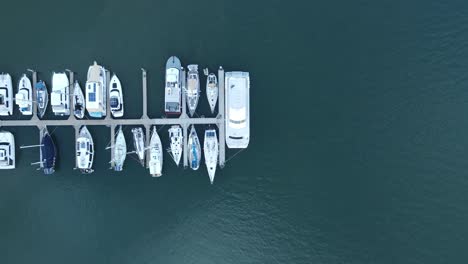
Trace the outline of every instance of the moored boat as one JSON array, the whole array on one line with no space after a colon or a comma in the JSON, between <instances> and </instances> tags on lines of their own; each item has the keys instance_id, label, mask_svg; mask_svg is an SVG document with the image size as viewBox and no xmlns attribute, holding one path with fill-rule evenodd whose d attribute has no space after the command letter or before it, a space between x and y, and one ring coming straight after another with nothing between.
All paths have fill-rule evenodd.
<instances>
[{"instance_id":1,"label":"moored boat","mask_svg":"<svg viewBox=\"0 0 468 264\"><path fill-rule=\"evenodd\" d=\"M132 128L134 146L134 150L137 155L142 166L144 166L145 158L145 137L142 127Z\"/></svg>"},{"instance_id":2,"label":"moored boat","mask_svg":"<svg viewBox=\"0 0 468 264\"><path fill-rule=\"evenodd\" d=\"M93 172L92 168L94 157L94 145L92 137L89 131L86 126L82 126L79 132L79 136L76 141L76 164L78 169L84 174L88 174Z\"/></svg>"},{"instance_id":3,"label":"moored boat","mask_svg":"<svg viewBox=\"0 0 468 264\"><path fill-rule=\"evenodd\" d=\"M13 94L12 81L11 76L7 73L4 73L0 74L0 116L5 116L12 115L13 111Z\"/></svg>"},{"instance_id":4,"label":"moored boat","mask_svg":"<svg viewBox=\"0 0 468 264\"><path fill-rule=\"evenodd\" d=\"M14 169L15 167L15 142L14 137L12 133L7 131L0 131L0 169Z\"/></svg>"},{"instance_id":5,"label":"moored boat","mask_svg":"<svg viewBox=\"0 0 468 264\"><path fill-rule=\"evenodd\" d=\"M60 72L62 73L56 73L54 72L52 76L52 81L51 104L53 113L58 116L66 116L70 115L70 111L69 88L69 80L66 73Z\"/></svg>"},{"instance_id":6,"label":"moored boat","mask_svg":"<svg viewBox=\"0 0 468 264\"><path fill-rule=\"evenodd\" d=\"M213 184L214 179L218 160L219 150L219 145L217 136L216 131L215 129L207 129L209 130L205 130L204 141L204 150L205 162L210 180L211 184Z\"/></svg>"},{"instance_id":7,"label":"moored boat","mask_svg":"<svg viewBox=\"0 0 468 264\"><path fill-rule=\"evenodd\" d=\"M167 61L166 65L165 82L165 113L168 115L180 115L181 111L181 63L179 59L175 56L171 56Z\"/></svg>"},{"instance_id":8,"label":"moored boat","mask_svg":"<svg viewBox=\"0 0 468 264\"><path fill-rule=\"evenodd\" d=\"M189 137L188 138L188 150L189 158L190 168L194 170L198 170L200 164L201 158L201 148L198 136L195 129L194 125L192 125L192 126Z\"/></svg>"},{"instance_id":9,"label":"moored boat","mask_svg":"<svg viewBox=\"0 0 468 264\"><path fill-rule=\"evenodd\" d=\"M27 74L23 74L18 84L18 91L15 96L15 101L18 106L20 111L22 115L32 115L32 87L30 79L25 75Z\"/></svg>"},{"instance_id":10,"label":"moored boat","mask_svg":"<svg viewBox=\"0 0 468 264\"><path fill-rule=\"evenodd\" d=\"M187 66L188 70L187 77L187 85L185 93L186 93L187 104L189 111L189 113L192 117L195 112L198 105L199 98L200 94L200 85L198 69L198 65L192 64Z\"/></svg>"},{"instance_id":11,"label":"moored boat","mask_svg":"<svg viewBox=\"0 0 468 264\"><path fill-rule=\"evenodd\" d=\"M124 113L124 105L122 89L121 83L118 77L114 74L110 80L110 92L109 94L110 110L114 118L115 117L122 117Z\"/></svg>"},{"instance_id":12,"label":"moored boat","mask_svg":"<svg viewBox=\"0 0 468 264\"><path fill-rule=\"evenodd\" d=\"M46 175L55 173L55 168L57 153L56 147L52 138L47 129L47 128L44 127L41 132L42 136L40 148L40 161L41 159L40 166L41 168Z\"/></svg>"},{"instance_id":13,"label":"moored boat","mask_svg":"<svg viewBox=\"0 0 468 264\"><path fill-rule=\"evenodd\" d=\"M122 126L120 126L120 128L116 137L114 145L112 151L114 151L114 155L113 166L114 171L122 171L125 160L126 159L127 151L126 141L123 133Z\"/></svg>"},{"instance_id":14,"label":"moored boat","mask_svg":"<svg viewBox=\"0 0 468 264\"><path fill-rule=\"evenodd\" d=\"M170 142L170 151L171 155L175 162L177 166L179 165L182 154L182 146L183 136L181 127L178 125L174 125L167 131L169 132Z\"/></svg>"},{"instance_id":15,"label":"moored boat","mask_svg":"<svg viewBox=\"0 0 468 264\"><path fill-rule=\"evenodd\" d=\"M85 105L88 112L91 117L96 118L106 117L107 105L107 85L106 72L103 66L97 64L96 60L93 65L90 66L88 70L86 86L85 90L86 96L86 101Z\"/></svg>"},{"instance_id":16,"label":"moored boat","mask_svg":"<svg viewBox=\"0 0 468 264\"><path fill-rule=\"evenodd\" d=\"M75 117L81 119L84 117L85 113L85 99L81 88L77 80L74 84L73 95L73 109Z\"/></svg>"},{"instance_id":17,"label":"moored boat","mask_svg":"<svg viewBox=\"0 0 468 264\"><path fill-rule=\"evenodd\" d=\"M248 72L225 72L225 116L226 138L226 145L230 148L247 148L250 138L250 118L249 113L250 109L249 89L250 91L250 78Z\"/></svg>"},{"instance_id":18,"label":"moored boat","mask_svg":"<svg viewBox=\"0 0 468 264\"><path fill-rule=\"evenodd\" d=\"M37 109L37 113L40 119L43 117L47 108L48 102L48 93L46 85L44 81L40 80L40 81L36 83L36 91Z\"/></svg>"},{"instance_id":19,"label":"moored boat","mask_svg":"<svg viewBox=\"0 0 468 264\"><path fill-rule=\"evenodd\" d=\"M214 113L218 98L218 83L216 75L214 73L210 73L207 78L206 89L207 98L210 106L211 112Z\"/></svg>"},{"instance_id":20,"label":"moored boat","mask_svg":"<svg viewBox=\"0 0 468 264\"><path fill-rule=\"evenodd\" d=\"M161 141L156 129L156 125L153 128L151 137L149 145L149 159L148 163L150 174L154 177L158 177L162 175L163 159L163 153Z\"/></svg>"}]
</instances>

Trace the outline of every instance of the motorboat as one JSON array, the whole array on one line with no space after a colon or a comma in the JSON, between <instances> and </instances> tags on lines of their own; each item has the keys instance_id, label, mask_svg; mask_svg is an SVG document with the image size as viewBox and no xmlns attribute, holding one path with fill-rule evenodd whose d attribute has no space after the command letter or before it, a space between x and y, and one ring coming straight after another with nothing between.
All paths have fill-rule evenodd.
<instances>
[{"instance_id":1,"label":"motorboat","mask_svg":"<svg viewBox=\"0 0 468 264\"><path fill-rule=\"evenodd\" d=\"M200 85L198 69L198 65L192 64L187 66L188 70L187 77L187 81L186 94L187 104L189 111L190 116L193 116L196 110L198 103L200 95Z\"/></svg>"},{"instance_id":2,"label":"motorboat","mask_svg":"<svg viewBox=\"0 0 468 264\"><path fill-rule=\"evenodd\" d=\"M142 127L132 128L134 146L134 150L137 155L142 166L146 165L145 164L145 137Z\"/></svg>"},{"instance_id":3,"label":"motorboat","mask_svg":"<svg viewBox=\"0 0 468 264\"><path fill-rule=\"evenodd\" d=\"M80 119L84 118L85 112L85 98L81 88L77 80L74 84L73 95L73 109L75 117Z\"/></svg>"},{"instance_id":4,"label":"motorboat","mask_svg":"<svg viewBox=\"0 0 468 264\"><path fill-rule=\"evenodd\" d=\"M17 104L22 115L32 115L32 102L33 104L32 95L32 85L30 79L25 75L27 74L23 74L18 84L18 91L15 96L15 103Z\"/></svg>"},{"instance_id":5,"label":"motorboat","mask_svg":"<svg viewBox=\"0 0 468 264\"><path fill-rule=\"evenodd\" d=\"M107 106L107 86L106 71L104 67L100 65L99 66L95 60L94 64L90 66L88 70L86 86L85 90L86 96L86 101L85 105L88 112L91 117L96 118L101 118L106 116Z\"/></svg>"},{"instance_id":6,"label":"motorboat","mask_svg":"<svg viewBox=\"0 0 468 264\"><path fill-rule=\"evenodd\" d=\"M212 113L214 113L218 98L218 83L216 75L214 73L210 73L207 78L206 87L206 91L207 97L210 107Z\"/></svg>"},{"instance_id":7,"label":"motorboat","mask_svg":"<svg viewBox=\"0 0 468 264\"><path fill-rule=\"evenodd\" d=\"M37 106L37 110L39 118L43 117L46 111L48 103L48 93L46 85L44 81L40 80L40 81L36 83L36 94Z\"/></svg>"},{"instance_id":8,"label":"motorboat","mask_svg":"<svg viewBox=\"0 0 468 264\"><path fill-rule=\"evenodd\" d=\"M249 99L250 81L249 72L225 72L225 117L226 139L226 143L229 148L247 148L249 143L250 129L250 120L249 115L250 103Z\"/></svg>"},{"instance_id":9,"label":"motorboat","mask_svg":"<svg viewBox=\"0 0 468 264\"><path fill-rule=\"evenodd\" d=\"M12 81L11 76L7 73L1 73L0 76L0 116L7 116L12 115L13 111L13 94Z\"/></svg>"},{"instance_id":10,"label":"motorboat","mask_svg":"<svg viewBox=\"0 0 468 264\"><path fill-rule=\"evenodd\" d=\"M7 131L0 131L0 169L14 169L15 167L15 142L14 137L12 133Z\"/></svg>"},{"instance_id":11,"label":"motorboat","mask_svg":"<svg viewBox=\"0 0 468 264\"><path fill-rule=\"evenodd\" d=\"M194 170L198 170L200 164L201 158L201 147L199 139L194 126L193 124L188 138L188 148L189 160L190 168Z\"/></svg>"},{"instance_id":12,"label":"motorboat","mask_svg":"<svg viewBox=\"0 0 468 264\"><path fill-rule=\"evenodd\" d=\"M78 169L84 174L88 174L93 172L92 165L93 167L94 153L94 145L92 137L89 131L86 126L82 126L79 132L79 136L76 141L76 164Z\"/></svg>"},{"instance_id":13,"label":"motorboat","mask_svg":"<svg viewBox=\"0 0 468 264\"><path fill-rule=\"evenodd\" d=\"M53 113L57 116L66 116L70 115L70 111L69 86L69 80L66 73L58 73L54 72L52 76L52 86L51 99L50 101L52 108Z\"/></svg>"},{"instance_id":14,"label":"motorboat","mask_svg":"<svg viewBox=\"0 0 468 264\"><path fill-rule=\"evenodd\" d=\"M181 70L182 68L180 60L175 56L171 56L167 61L166 65L165 82L165 113L168 115L180 115L181 113Z\"/></svg>"},{"instance_id":15,"label":"motorboat","mask_svg":"<svg viewBox=\"0 0 468 264\"><path fill-rule=\"evenodd\" d=\"M156 126L154 126L152 130L152 134L150 140L149 147L148 145L149 151L149 158L148 165L150 173L153 177L158 177L162 175L163 159L163 151L161 141L159 136L157 132Z\"/></svg>"},{"instance_id":16,"label":"motorboat","mask_svg":"<svg viewBox=\"0 0 468 264\"><path fill-rule=\"evenodd\" d=\"M179 165L182 154L182 146L183 136L181 127L178 125L174 125L167 131L169 132L170 144L170 150L171 155L175 162L177 166Z\"/></svg>"},{"instance_id":17,"label":"motorboat","mask_svg":"<svg viewBox=\"0 0 468 264\"><path fill-rule=\"evenodd\" d=\"M214 179L217 165L218 161L219 149L219 145L217 136L216 131L215 129L207 129L206 131L205 129L204 142L204 150L205 162L210 180L211 184L213 184Z\"/></svg>"},{"instance_id":18,"label":"motorboat","mask_svg":"<svg viewBox=\"0 0 468 264\"><path fill-rule=\"evenodd\" d=\"M115 117L122 117L124 113L124 105L122 89L121 83L118 77L114 74L110 80L110 91L109 95L110 105L110 110L114 118Z\"/></svg>"},{"instance_id":19,"label":"motorboat","mask_svg":"<svg viewBox=\"0 0 468 264\"><path fill-rule=\"evenodd\" d=\"M115 142L112 151L114 152L113 169L116 171L121 171L123 170L123 166L126 158L127 153L127 149L125 137L121 125L120 128L115 139Z\"/></svg>"}]
</instances>

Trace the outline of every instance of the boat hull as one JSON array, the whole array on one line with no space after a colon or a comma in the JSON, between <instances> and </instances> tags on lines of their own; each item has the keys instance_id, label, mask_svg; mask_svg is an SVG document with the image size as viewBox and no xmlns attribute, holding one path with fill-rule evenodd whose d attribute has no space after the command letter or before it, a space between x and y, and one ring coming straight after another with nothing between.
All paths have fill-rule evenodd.
<instances>
[{"instance_id":1,"label":"boat hull","mask_svg":"<svg viewBox=\"0 0 468 264\"><path fill-rule=\"evenodd\" d=\"M216 75L212 73L210 73L207 78L206 89L207 98L209 103L212 114L214 113L218 98L218 92L219 94L218 88L218 84Z\"/></svg>"},{"instance_id":2,"label":"boat hull","mask_svg":"<svg viewBox=\"0 0 468 264\"><path fill-rule=\"evenodd\" d=\"M37 104L36 102L37 108L37 115L42 119L47 109L48 103L48 99L49 97L47 89L45 82L41 80L37 83L36 84L36 96Z\"/></svg>"},{"instance_id":3,"label":"boat hull","mask_svg":"<svg viewBox=\"0 0 468 264\"><path fill-rule=\"evenodd\" d=\"M0 75L0 116L8 116L13 114L13 92L12 81L11 76L7 73L3 73L1 74Z\"/></svg>"},{"instance_id":4,"label":"boat hull","mask_svg":"<svg viewBox=\"0 0 468 264\"><path fill-rule=\"evenodd\" d=\"M211 184L213 184L217 166L218 161L219 149L219 145L216 130L212 129L210 129L205 131L204 142L204 150L205 162L209 177Z\"/></svg>"},{"instance_id":5,"label":"boat hull","mask_svg":"<svg viewBox=\"0 0 468 264\"><path fill-rule=\"evenodd\" d=\"M190 167L190 168L194 170L198 170L200 165L201 157L201 148L200 144L199 139L194 126L192 124L192 126L188 140L189 161Z\"/></svg>"},{"instance_id":6,"label":"boat hull","mask_svg":"<svg viewBox=\"0 0 468 264\"><path fill-rule=\"evenodd\" d=\"M162 176L163 158L163 154L161 141L156 129L156 125L155 127L154 125L150 141L149 148L149 158L148 165L150 173L153 177L158 177Z\"/></svg>"},{"instance_id":7,"label":"boat hull","mask_svg":"<svg viewBox=\"0 0 468 264\"><path fill-rule=\"evenodd\" d=\"M14 137L12 133L7 131L0 131L0 169L14 169L15 167L15 141Z\"/></svg>"},{"instance_id":8,"label":"boat hull","mask_svg":"<svg viewBox=\"0 0 468 264\"><path fill-rule=\"evenodd\" d=\"M114 171L122 171L125 160L126 159L127 151L126 141L121 126L115 140L115 144L113 149L114 153L114 157L113 166Z\"/></svg>"},{"instance_id":9,"label":"boat hull","mask_svg":"<svg viewBox=\"0 0 468 264\"><path fill-rule=\"evenodd\" d=\"M181 81L181 72L182 68L180 60L176 56L172 56L166 61L165 84L165 111L166 115L171 116L177 116L181 114L181 94L182 90Z\"/></svg>"},{"instance_id":10,"label":"boat hull","mask_svg":"<svg viewBox=\"0 0 468 264\"><path fill-rule=\"evenodd\" d=\"M18 106L19 110L20 111L22 115L32 115L32 87L31 82L28 77L24 74L23 75L18 84L18 91L15 97L15 102Z\"/></svg>"},{"instance_id":11,"label":"boat hull","mask_svg":"<svg viewBox=\"0 0 468 264\"><path fill-rule=\"evenodd\" d=\"M121 83L117 76L114 74L111 79L110 82L109 98L110 102L110 109L112 116L118 118L123 116L124 114L124 103L122 89Z\"/></svg>"},{"instance_id":12,"label":"boat hull","mask_svg":"<svg viewBox=\"0 0 468 264\"><path fill-rule=\"evenodd\" d=\"M79 81L75 81L73 92L73 110L75 117L80 119L84 118L85 112L85 100L84 95L78 82Z\"/></svg>"}]
</instances>

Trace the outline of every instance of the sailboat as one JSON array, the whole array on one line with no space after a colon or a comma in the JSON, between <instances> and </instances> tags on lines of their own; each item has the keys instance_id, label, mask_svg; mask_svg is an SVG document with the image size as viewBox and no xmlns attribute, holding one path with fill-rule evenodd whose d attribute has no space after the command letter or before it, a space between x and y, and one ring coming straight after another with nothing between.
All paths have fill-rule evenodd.
<instances>
[{"instance_id":1,"label":"sailboat","mask_svg":"<svg viewBox=\"0 0 468 264\"><path fill-rule=\"evenodd\" d=\"M158 177L162 175L163 159L163 154L161 141L156 129L156 125L153 128L151 137L149 145L149 159L148 164L150 172L150 174L154 177Z\"/></svg>"},{"instance_id":2,"label":"sailboat","mask_svg":"<svg viewBox=\"0 0 468 264\"><path fill-rule=\"evenodd\" d=\"M78 81L75 81L74 85L73 94L73 108L75 117L81 119L84 117L85 113L85 100L84 95Z\"/></svg>"},{"instance_id":3,"label":"sailboat","mask_svg":"<svg viewBox=\"0 0 468 264\"><path fill-rule=\"evenodd\" d=\"M219 150L219 145L217 137L216 130L214 129L207 129L206 131L205 129L204 144L204 150L205 162L210 180L211 184L213 184L214 179L218 160Z\"/></svg>"},{"instance_id":4,"label":"sailboat","mask_svg":"<svg viewBox=\"0 0 468 264\"><path fill-rule=\"evenodd\" d=\"M126 142L123 132L122 127L121 125L115 140L115 144L113 147L112 151L114 151L114 156L113 165L114 171L122 171L123 169L123 165L126 158L127 153L127 149Z\"/></svg>"},{"instance_id":5,"label":"sailboat","mask_svg":"<svg viewBox=\"0 0 468 264\"><path fill-rule=\"evenodd\" d=\"M40 166L43 171L45 175L53 174L55 171L55 165L56 161L57 153L56 147L53 140L46 127L45 126L42 130L42 136L40 148L40 160L41 158Z\"/></svg>"},{"instance_id":6,"label":"sailboat","mask_svg":"<svg viewBox=\"0 0 468 264\"><path fill-rule=\"evenodd\" d=\"M188 68L186 95L187 103L190 115L193 116L197 107L199 99L200 93L200 85L198 69L198 65L192 64L187 66Z\"/></svg>"},{"instance_id":7,"label":"sailboat","mask_svg":"<svg viewBox=\"0 0 468 264\"><path fill-rule=\"evenodd\" d=\"M194 125L192 125L192 126L189 137L188 138L188 149L190 168L194 170L198 170L200 164L201 158L201 148L198 136L195 129Z\"/></svg>"},{"instance_id":8,"label":"sailboat","mask_svg":"<svg viewBox=\"0 0 468 264\"><path fill-rule=\"evenodd\" d=\"M211 112L214 113L216 104L218 99L218 83L216 75L212 73L210 73L207 78L206 89L207 98L210 106Z\"/></svg>"},{"instance_id":9,"label":"sailboat","mask_svg":"<svg viewBox=\"0 0 468 264\"><path fill-rule=\"evenodd\" d=\"M82 126L79 132L79 136L76 141L76 164L78 169L84 174L89 174L93 172L92 168L94 157L94 145L92 137L89 131L86 126Z\"/></svg>"},{"instance_id":10,"label":"sailboat","mask_svg":"<svg viewBox=\"0 0 468 264\"><path fill-rule=\"evenodd\" d=\"M32 115L32 87L31 82L28 77L24 73L20 80L18 86L18 91L16 95L15 96L15 101L18 106L20 111L22 115Z\"/></svg>"},{"instance_id":11,"label":"sailboat","mask_svg":"<svg viewBox=\"0 0 468 264\"><path fill-rule=\"evenodd\" d=\"M45 82L41 80L40 81L36 83L36 91L37 109L39 118L42 118L44 115L47 108L48 102L48 93Z\"/></svg>"},{"instance_id":12,"label":"sailboat","mask_svg":"<svg viewBox=\"0 0 468 264\"><path fill-rule=\"evenodd\" d=\"M177 165L178 166L179 165L182 154L182 142L183 138L182 131L181 127L178 125L174 125L168 130L170 139L170 152L172 157Z\"/></svg>"},{"instance_id":13,"label":"sailboat","mask_svg":"<svg viewBox=\"0 0 468 264\"><path fill-rule=\"evenodd\" d=\"M138 156L139 159L142 166L144 166L145 158L145 146L144 133L141 127L137 127L132 129L134 145L135 152Z\"/></svg>"}]
</instances>

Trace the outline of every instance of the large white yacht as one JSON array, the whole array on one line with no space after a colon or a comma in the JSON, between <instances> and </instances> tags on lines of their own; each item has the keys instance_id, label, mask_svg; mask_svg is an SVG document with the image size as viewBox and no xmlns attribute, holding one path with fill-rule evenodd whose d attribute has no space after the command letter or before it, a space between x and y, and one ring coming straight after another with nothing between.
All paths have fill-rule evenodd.
<instances>
[{"instance_id":1,"label":"large white yacht","mask_svg":"<svg viewBox=\"0 0 468 264\"><path fill-rule=\"evenodd\" d=\"M179 59L175 56L171 56L168 60L166 64L165 87L165 113L168 115L180 115L181 111L181 63Z\"/></svg>"},{"instance_id":2,"label":"large white yacht","mask_svg":"<svg viewBox=\"0 0 468 264\"><path fill-rule=\"evenodd\" d=\"M13 94L12 81L11 76L7 73L4 73L0 74L0 116L5 116L12 115L13 111Z\"/></svg>"},{"instance_id":3,"label":"large white yacht","mask_svg":"<svg viewBox=\"0 0 468 264\"><path fill-rule=\"evenodd\" d=\"M94 172L92 168L94 157L94 146L92 137L86 126L82 126L79 132L79 136L76 141L76 160L77 168L81 170L82 173L87 174Z\"/></svg>"},{"instance_id":4,"label":"large white yacht","mask_svg":"<svg viewBox=\"0 0 468 264\"><path fill-rule=\"evenodd\" d=\"M188 154L189 156L190 168L194 170L198 170L201 160L201 147L199 139L194 126L193 124L188 138Z\"/></svg>"},{"instance_id":5,"label":"large white yacht","mask_svg":"<svg viewBox=\"0 0 468 264\"><path fill-rule=\"evenodd\" d=\"M225 72L225 116L226 138L226 143L229 148L248 148L250 132L249 117L249 103L250 78L248 72Z\"/></svg>"},{"instance_id":6,"label":"large white yacht","mask_svg":"<svg viewBox=\"0 0 468 264\"><path fill-rule=\"evenodd\" d=\"M206 87L206 91L207 97L210 107L212 113L214 113L216 104L218 99L218 83L216 75L214 73L210 73L207 78Z\"/></svg>"},{"instance_id":7,"label":"large white yacht","mask_svg":"<svg viewBox=\"0 0 468 264\"><path fill-rule=\"evenodd\" d=\"M30 79L25 75L27 74L23 74L18 84L18 91L15 96L15 103L17 104L22 115L32 115L32 85Z\"/></svg>"},{"instance_id":8,"label":"large white yacht","mask_svg":"<svg viewBox=\"0 0 468 264\"><path fill-rule=\"evenodd\" d=\"M107 108L107 87L106 72L104 67L100 65L99 66L95 60L94 64L89 67L87 76L86 89L86 102L85 104L89 114L91 117L98 118L105 117Z\"/></svg>"},{"instance_id":9,"label":"large white yacht","mask_svg":"<svg viewBox=\"0 0 468 264\"><path fill-rule=\"evenodd\" d=\"M217 136L216 131L215 129L207 129L209 130L205 130L204 141L204 151L205 161L210 180L211 184L213 184L214 179L218 160L219 150L219 145Z\"/></svg>"},{"instance_id":10,"label":"large white yacht","mask_svg":"<svg viewBox=\"0 0 468 264\"><path fill-rule=\"evenodd\" d=\"M51 103L52 109L55 115L61 116L65 116L70 115L69 80L66 73L56 73L54 72L52 76L52 82Z\"/></svg>"},{"instance_id":11,"label":"large white yacht","mask_svg":"<svg viewBox=\"0 0 468 264\"><path fill-rule=\"evenodd\" d=\"M170 142L170 151L171 155L175 162L177 166L179 165L182 154L182 146L183 136L181 127L178 125L174 125L167 131L169 132Z\"/></svg>"},{"instance_id":12,"label":"large white yacht","mask_svg":"<svg viewBox=\"0 0 468 264\"><path fill-rule=\"evenodd\" d=\"M0 169L14 169L15 167L15 142L13 134L9 132L5 131L0 131Z\"/></svg>"},{"instance_id":13,"label":"large white yacht","mask_svg":"<svg viewBox=\"0 0 468 264\"><path fill-rule=\"evenodd\" d=\"M142 128L140 128L142 127L132 128L134 146L135 152L138 156L140 162L143 167L145 164L145 139L145 135Z\"/></svg>"},{"instance_id":14,"label":"large white yacht","mask_svg":"<svg viewBox=\"0 0 468 264\"><path fill-rule=\"evenodd\" d=\"M154 177L158 177L162 175L163 159L163 153L161 141L156 129L155 125L152 130L152 133L149 145L149 159L148 163L150 174Z\"/></svg>"},{"instance_id":15,"label":"large white yacht","mask_svg":"<svg viewBox=\"0 0 468 264\"><path fill-rule=\"evenodd\" d=\"M185 92L190 116L193 116L196 110L198 103L200 95L200 85L198 69L198 65L194 64L192 64L187 66L188 70L187 79L187 87Z\"/></svg>"},{"instance_id":16,"label":"large white yacht","mask_svg":"<svg viewBox=\"0 0 468 264\"><path fill-rule=\"evenodd\" d=\"M122 171L123 169L123 165L125 161L127 153L127 150L126 141L123 133L122 126L120 126L118 133L116 137L114 145L112 150L114 153L113 167L114 171Z\"/></svg>"},{"instance_id":17,"label":"large white yacht","mask_svg":"<svg viewBox=\"0 0 468 264\"><path fill-rule=\"evenodd\" d=\"M118 77L114 74L110 80L110 90L109 94L110 106L110 110L113 117L122 117L124 113L124 103L122 89L121 83Z\"/></svg>"}]
</instances>

